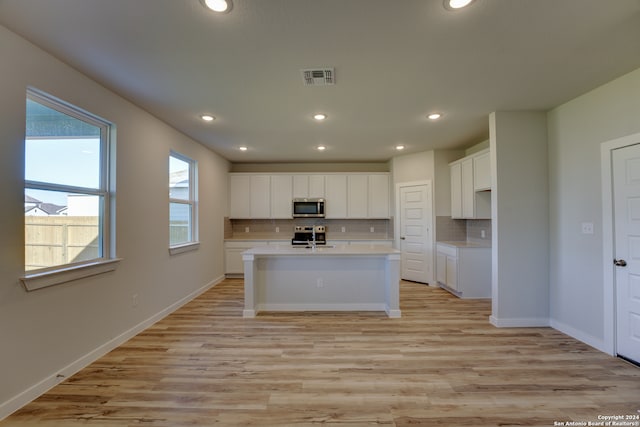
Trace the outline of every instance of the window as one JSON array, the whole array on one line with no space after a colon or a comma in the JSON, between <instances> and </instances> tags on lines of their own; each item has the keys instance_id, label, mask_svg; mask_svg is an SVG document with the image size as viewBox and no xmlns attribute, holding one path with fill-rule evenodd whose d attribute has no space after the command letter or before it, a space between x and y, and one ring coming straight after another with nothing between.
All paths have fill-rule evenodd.
<instances>
[{"instance_id":1,"label":"window","mask_svg":"<svg viewBox=\"0 0 640 427\"><path fill-rule=\"evenodd\" d=\"M109 260L111 251L109 227L110 223L109 162L109 138L110 124L90 114L34 90L28 90L26 104L25 173L24 204L25 226L25 276L28 281L30 273L54 272L71 267L93 264Z\"/></svg>"},{"instance_id":2,"label":"window","mask_svg":"<svg viewBox=\"0 0 640 427\"><path fill-rule=\"evenodd\" d=\"M181 249L192 249L197 247L197 203L196 196L197 192L196 185L196 162L178 153L171 152L169 159L169 238L171 253L181 252Z\"/></svg>"}]
</instances>

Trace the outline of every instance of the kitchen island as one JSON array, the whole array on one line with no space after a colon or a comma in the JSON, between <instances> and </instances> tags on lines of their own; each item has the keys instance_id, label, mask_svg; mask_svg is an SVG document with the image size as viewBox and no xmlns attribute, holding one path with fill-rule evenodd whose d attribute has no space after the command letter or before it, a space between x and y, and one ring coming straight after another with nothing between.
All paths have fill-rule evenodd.
<instances>
[{"instance_id":1,"label":"kitchen island","mask_svg":"<svg viewBox=\"0 0 640 427\"><path fill-rule=\"evenodd\" d=\"M243 317L255 317L259 311L385 311L389 317L396 318L401 316L399 305L400 252L391 248L374 245L350 245L320 246L313 248L303 246L273 245L249 249L243 253L245 304Z\"/></svg>"}]
</instances>

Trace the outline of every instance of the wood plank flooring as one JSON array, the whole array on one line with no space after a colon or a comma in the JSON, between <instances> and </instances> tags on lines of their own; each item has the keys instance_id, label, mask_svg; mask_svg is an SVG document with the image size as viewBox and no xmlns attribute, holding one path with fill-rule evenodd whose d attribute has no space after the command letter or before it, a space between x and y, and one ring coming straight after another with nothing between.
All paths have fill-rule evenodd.
<instances>
[{"instance_id":1,"label":"wood plank flooring","mask_svg":"<svg viewBox=\"0 0 640 427\"><path fill-rule=\"evenodd\" d=\"M442 290L408 282L401 282L402 319L390 319L381 313L264 313L253 319L242 319L243 297L241 280L227 280L137 336L0 423L0 427L98 426L103 427L143 426L160 427L199 426L315 426L321 424L345 426L552 426L569 421L597 421L599 415L640 415L640 368L604 354L549 328L497 329L489 324L490 302L486 300L460 300Z\"/></svg>"}]
</instances>

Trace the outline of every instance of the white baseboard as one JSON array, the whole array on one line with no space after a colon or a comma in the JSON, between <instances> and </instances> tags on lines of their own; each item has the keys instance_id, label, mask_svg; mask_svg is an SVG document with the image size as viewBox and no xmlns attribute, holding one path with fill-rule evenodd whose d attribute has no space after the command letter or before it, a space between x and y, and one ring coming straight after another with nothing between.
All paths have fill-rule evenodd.
<instances>
[{"instance_id":1,"label":"white baseboard","mask_svg":"<svg viewBox=\"0 0 640 427\"><path fill-rule=\"evenodd\" d=\"M576 329L575 328L564 323L551 319L551 327L598 350L613 356L614 354L609 349L606 345L603 339L600 339Z\"/></svg>"},{"instance_id":2,"label":"white baseboard","mask_svg":"<svg viewBox=\"0 0 640 427\"><path fill-rule=\"evenodd\" d=\"M135 326L116 337L108 341L51 375L10 399L0 404L0 421L2 420L48 391L55 386L108 353L109 352L173 312L222 281L225 276L220 276L212 281Z\"/></svg>"},{"instance_id":3,"label":"white baseboard","mask_svg":"<svg viewBox=\"0 0 640 427\"><path fill-rule=\"evenodd\" d=\"M497 318L492 315L489 319L491 324L495 326L500 328L505 327L505 328L512 327L550 327L550 322L548 318Z\"/></svg>"}]
</instances>

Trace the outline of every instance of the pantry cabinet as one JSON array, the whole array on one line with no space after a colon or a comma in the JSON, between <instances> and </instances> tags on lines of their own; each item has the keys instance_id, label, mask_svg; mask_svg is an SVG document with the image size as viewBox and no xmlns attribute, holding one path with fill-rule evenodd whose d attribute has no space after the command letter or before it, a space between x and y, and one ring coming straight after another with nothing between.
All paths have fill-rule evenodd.
<instances>
[{"instance_id":1,"label":"pantry cabinet","mask_svg":"<svg viewBox=\"0 0 640 427\"><path fill-rule=\"evenodd\" d=\"M451 217L457 219L491 219L491 184L489 151L487 149L451 163L450 164L451 194Z\"/></svg>"}]
</instances>

